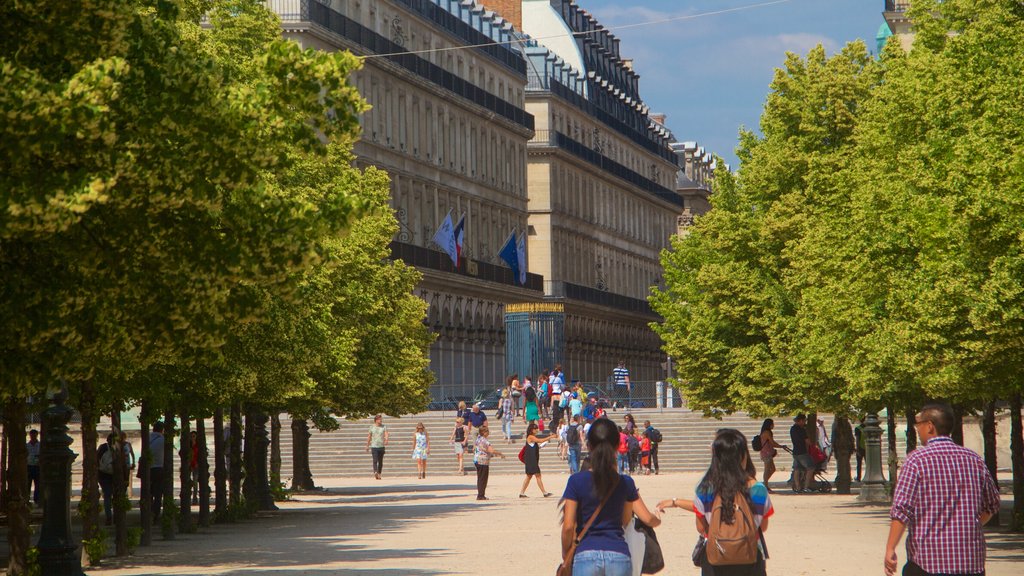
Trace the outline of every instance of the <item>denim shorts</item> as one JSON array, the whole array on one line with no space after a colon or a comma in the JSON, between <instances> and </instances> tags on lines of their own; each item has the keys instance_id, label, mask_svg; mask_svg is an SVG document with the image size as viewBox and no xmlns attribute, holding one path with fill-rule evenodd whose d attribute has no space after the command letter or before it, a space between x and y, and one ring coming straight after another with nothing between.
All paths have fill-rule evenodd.
<instances>
[{"instance_id":1,"label":"denim shorts","mask_svg":"<svg viewBox=\"0 0 1024 576\"><path fill-rule=\"evenodd\" d=\"M598 550L586 550L575 554L572 576L632 576L631 556L617 552Z\"/></svg>"}]
</instances>

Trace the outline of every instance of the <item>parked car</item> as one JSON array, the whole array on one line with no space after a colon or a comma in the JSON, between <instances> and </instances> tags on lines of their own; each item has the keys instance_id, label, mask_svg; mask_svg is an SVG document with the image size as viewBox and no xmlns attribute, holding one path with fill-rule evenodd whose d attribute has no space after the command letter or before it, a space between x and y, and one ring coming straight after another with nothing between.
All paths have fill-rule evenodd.
<instances>
[{"instance_id":1,"label":"parked car","mask_svg":"<svg viewBox=\"0 0 1024 576\"><path fill-rule=\"evenodd\" d=\"M465 402L467 406L472 406L473 399L467 396L452 395L431 401L428 405L427 410L434 411L454 411L458 409L458 404L461 402Z\"/></svg>"},{"instance_id":2,"label":"parked car","mask_svg":"<svg viewBox=\"0 0 1024 576\"><path fill-rule=\"evenodd\" d=\"M477 392L471 402L467 402L468 407L476 403L480 403L481 410L486 412L496 410L500 403L503 386L495 388L489 388L483 389Z\"/></svg>"}]
</instances>

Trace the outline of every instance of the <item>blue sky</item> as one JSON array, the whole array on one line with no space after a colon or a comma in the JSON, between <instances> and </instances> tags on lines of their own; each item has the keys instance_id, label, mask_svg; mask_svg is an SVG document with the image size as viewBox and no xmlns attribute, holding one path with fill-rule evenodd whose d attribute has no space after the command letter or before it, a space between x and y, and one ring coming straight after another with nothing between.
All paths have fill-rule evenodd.
<instances>
[{"instance_id":1,"label":"blue sky","mask_svg":"<svg viewBox=\"0 0 1024 576\"><path fill-rule=\"evenodd\" d=\"M761 3L766 0L576 0L620 38L622 57L634 59L634 68L640 75L641 96L652 111L667 113L669 127L680 141L696 140L708 150L722 156L734 169L739 166L734 152L739 126L756 129L774 71L784 62L785 52L790 51L804 55L820 42L831 55L849 41L863 39L873 51L875 35L882 21L883 0L790 0L784 3L717 15L656 25L616 30L616 26L709 12Z\"/></svg>"}]
</instances>

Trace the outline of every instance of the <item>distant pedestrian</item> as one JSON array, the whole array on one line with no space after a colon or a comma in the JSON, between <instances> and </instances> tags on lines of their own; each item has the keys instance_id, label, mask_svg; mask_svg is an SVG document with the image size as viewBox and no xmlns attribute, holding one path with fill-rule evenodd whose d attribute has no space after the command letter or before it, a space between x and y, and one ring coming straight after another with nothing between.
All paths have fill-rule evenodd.
<instances>
[{"instance_id":1,"label":"distant pedestrian","mask_svg":"<svg viewBox=\"0 0 1024 576\"><path fill-rule=\"evenodd\" d=\"M618 470L619 474L627 474L629 470L629 458L628 453L629 451L628 436L624 431L622 427L618 427L620 440L618 450Z\"/></svg>"},{"instance_id":2,"label":"distant pedestrian","mask_svg":"<svg viewBox=\"0 0 1024 576\"><path fill-rule=\"evenodd\" d=\"M568 418L582 415L583 407L583 399L579 397L580 392L576 391L572 391L569 403Z\"/></svg>"},{"instance_id":3,"label":"distant pedestrian","mask_svg":"<svg viewBox=\"0 0 1024 576\"><path fill-rule=\"evenodd\" d=\"M579 471L580 467L582 445L584 436L580 416L574 416L568 425L566 431L567 458L570 474L574 474Z\"/></svg>"},{"instance_id":4,"label":"distant pedestrian","mask_svg":"<svg viewBox=\"0 0 1024 576\"><path fill-rule=\"evenodd\" d=\"M430 451L429 435L425 429L425 425L421 422L416 424L412 447L412 459L416 461L419 479L425 479L427 466L427 461Z\"/></svg>"},{"instance_id":5,"label":"distant pedestrian","mask_svg":"<svg viewBox=\"0 0 1024 576\"><path fill-rule=\"evenodd\" d=\"M32 428L29 432L29 439L26 444L28 475L28 485L32 495L32 502L37 506L40 501L40 483L41 479L40 470L40 452L39 431Z\"/></svg>"},{"instance_id":6,"label":"distant pedestrian","mask_svg":"<svg viewBox=\"0 0 1024 576\"><path fill-rule=\"evenodd\" d=\"M452 445L453 451L457 459L457 474L466 475L464 464L464 456L467 446L467 428L462 418L456 418L455 425L448 442Z\"/></svg>"},{"instance_id":7,"label":"distant pedestrian","mask_svg":"<svg viewBox=\"0 0 1024 576\"><path fill-rule=\"evenodd\" d=\"M616 470L617 449L619 442L618 430L614 423L603 419L594 424L587 439L591 449L591 469L573 474L568 481L562 498L563 510L561 525L561 546L563 562L573 562L573 576L628 576L637 573L626 542L624 529L633 529L633 515L649 526L658 527L662 519L646 507L632 478L618 474ZM571 545L579 539L574 557L569 556ZM594 518L586 533L580 539L580 532Z\"/></svg>"},{"instance_id":8,"label":"distant pedestrian","mask_svg":"<svg viewBox=\"0 0 1024 576\"><path fill-rule=\"evenodd\" d=\"M456 418L463 418L464 421L468 426L469 422L469 410L465 401L460 401L457 406Z\"/></svg>"},{"instance_id":9,"label":"distant pedestrian","mask_svg":"<svg viewBox=\"0 0 1024 576\"><path fill-rule=\"evenodd\" d=\"M633 435L636 430L636 423L634 417L630 414L624 414L624 430L627 435Z\"/></svg>"},{"instance_id":10,"label":"distant pedestrian","mask_svg":"<svg viewBox=\"0 0 1024 576\"><path fill-rule=\"evenodd\" d=\"M542 444L546 443L547 438L540 438L536 435L539 427L532 421L527 427L525 438L524 460L526 477L523 483L519 496L521 498L527 498L526 491L531 481L535 476L537 485L545 498L553 495L546 491L543 484L541 471L539 465L539 457Z\"/></svg>"},{"instance_id":11,"label":"distant pedestrian","mask_svg":"<svg viewBox=\"0 0 1024 576\"><path fill-rule=\"evenodd\" d=\"M631 475L636 473L639 463L641 448L641 436L634 426L632 434L627 432L627 440L629 464L629 471Z\"/></svg>"},{"instance_id":12,"label":"distant pedestrian","mask_svg":"<svg viewBox=\"0 0 1024 576\"><path fill-rule=\"evenodd\" d=\"M644 474L649 475L653 472L651 464L651 453L652 443L646 431L644 431L641 436L642 436L640 448L640 457L641 461L640 463ZM642 433L638 431L638 435Z\"/></svg>"},{"instance_id":13,"label":"distant pedestrian","mask_svg":"<svg viewBox=\"0 0 1024 576\"><path fill-rule=\"evenodd\" d=\"M191 486L192 504L199 504L199 449L197 431L190 431L190 448L191 452L190 459L190 470Z\"/></svg>"},{"instance_id":14,"label":"distant pedestrian","mask_svg":"<svg viewBox=\"0 0 1024 576\"><path fill-rule=\"evenodd\" d=\"M518 417L521 408L520 405L520 399L522 395L522 386L518 378L518 374L514 373L507 378L506 384L506 388L513 405L513 417Z\"/></svg>"},{"instance_id":15,"label":"distant pedestrian","mask_svg":"<svg viewBox=\"0 0 1024 576\"><path fill-rule=\"evenodd\" d=\"M164 470L164 454L165 446L164 425L163 421L157 421L153 423L149 439L150 467L150 485L152 518L153 522L158 522L161 515L165 489Z\"/></svg>"},{"instance_id":16,"label":"distant pedestrian","mask_svg":"<svg viewBox=\"0 0 1024 576\"><path fill-rule=\"evenodd\" d=\"M125 455L126 461L126 492L130 497L133 493L132 480L134 472L137 466L137 459L131 443L128 438L126 432L122 430L120 433L120 438Z\"/></svg>"},{"instance_id":17,"label":"distant pedestrian","mask_svg":"<svg viewBox=\"0 0 1024 576\"><path fill-rule=\"evenodd\" d=\"M97 469L98 481L101 491L106 525L111 525L113 517L112 508L114 485L113 486L114 479L113 472L115 454L114 441L114 433L109 433L106 439L106 442L99 447L97 451L97 459L98 467Z\"/></svg>"},{"instance_id":18,"label":"distant pedestrian","mask_svg":"<svg viewBox=\"0 0 1024 576\"><path fill-rule=\"evenodd\" d=\"M540 409L536 392L533 387L525 388L524 395L525 401L523 415L523 420L528 426L531 422L536 424L539 420L540 414Z\"/></svg>"},{"instance_id":19,"label":"distant pedestrian","mask_svg":"<svg viewBox=\"0 0 1024 576\"><path fill-rule=\"evenodd\" d=\"M659 475L660 469L659 460L658 456L659 452L659 446L663 439L662 433L658 430L654 428L649 420L644 422L645 435L651 440L651 455L650 453L651 462L655 475Z\"/></svg>"},{"instance_id":20,"label":"distant pedestrian","mask_svg":"<svg viewBox=\"0 0 1024 576\"><path fill-rule=\"evenodd\" d=\"M806 416L801 413L794 418L794 424L790 430L790 436L792 443L792 451L794 460L792 478L792 487L795 493L809 492L814 477L816 466L808 451L812 443L808 436L806 429Z\"/></svg>"},{"instance_id":21,"label":"distant pedestrian","mask_svg":"<svg viewBox=\"0 0 1024 576\"><path fill-rule=\"evenodd\" d=\"M855 444L856 450L856 474L855 481L861 481L862 473L862 465L865 459L866 449L863 428L865 419L861 417L858 424L854 429Z\"/></svg>"},{"instance_id":22,"label":"distant pedestrian","mask_svg":"<svg viewBox=\"0 0 1024 576\"><path fill-rule=\"evenodd\" d=\"M480 402L474 404L471 410L464 417L470 433L475 429L477 429L484 425L487 421L487 415L481 409Z\"/></svg>"},{"instance_id":23,"label":"distant pedestrian","mask_svg":"<svg viewBox=\"0 0 1024 576\"><path fill-rule=\"evenodd\" d=\"M538 401L542 418L548 418L550 413L548 409L550 400L552 396L550 385L551 385L550 372L545 370L541 374L538 378L537 385Z\"/></svg>"},{"instance_id":24,"label":"distant pedestrian","mask_svg":"<svg viewBox=\"0 0 1024 576\"><path fill-rule=\"evenodd\" d=\"M1000 508L999 491L982 458L972 451L954 443L950 436L955 422L955 414L948 404L934 403L925 405L915 419L914 426L923 445L908 455L898 477L890 511L891 523L885 551L884 565L887 576L895 574L898 561L896 548L905 531L909 530L906 546L907 562L902 571L904 576L955 575L984 575L986 553L983 527Z\"/></svg>"},{"instance_id":25,"label":"distant pedestrian","mask_svg":"<svg viewBox=\"0 0 1024 576\"><path fill-rule=\"evenodd\" d=\"M596 418L597 406L597 397L589 397L587 403L583 408L581 416L584 421L592 421Z\"/></svg>"},{"instance_id":26,"label":"distant pedestrian","mask_svg":"<svg viewBox=\"0 0 1024 576\"><path fill-rule=\"evenodd\" d=\"M474 444L474 463L477 473L477 500L487 500L486 492L489 476L489 467L490 459L495 456L504 459L505 457L502 453L494 449L489 441L489 428L485 423L480 429Z\"/></svg>"},{"instance_id":27,"label":"distant pedestrian","mask_svg":"<svg viewBox=\"0 0 1024 576\"><path fill-rule=\"evenodd\" d=\"M625 361L620 359L616 368L613 369L612 373L614 385L613 389L614 395L613 409L617 409L622 404L628 404L631 389L630 372L625 366Z\"/></svg>"},{"instance_id":28,"label":"distant pedestrian","mask_svg":"<svg viewBox=\"0 0 1024 576\"><path fill-rule=\"evenodd\" d=\"M386 426L382 424L383 416L379 414L374 417L373 424L369 429L367 438L366 451L372 453L372 460L373 472L376 479L380 480L382 474L384 453L389 440L389 433Z\"/></svg>"},{"instance_id":29,"label":"distant pedestrian","mask_svg":"<svg viewBox=\"0 0 1024 576\"><path fill-rule=\"evenodd\" d=\"M769 418L764 420L759 435L759 456L764 465L763 476L763 483L766 487L769 493L773 491L768 487L768 483L771 477L777 470L774 460L778 452L778 448L784 447L775 441L773 431L775 423L773 419Z\"/></svg>"},{"instance_id":30,"label":"distant pedestrian","mask_svg":"<svg viewBox=\"0 0 1024 576\"><path fill-rule=\"evenodd\" d=\"M507 389L503 393L501 402L502 410L501 422L502 426L502 430L506 443L512 444L512 426L516 415L515 403Z\"/></svg>"}]
</instances>

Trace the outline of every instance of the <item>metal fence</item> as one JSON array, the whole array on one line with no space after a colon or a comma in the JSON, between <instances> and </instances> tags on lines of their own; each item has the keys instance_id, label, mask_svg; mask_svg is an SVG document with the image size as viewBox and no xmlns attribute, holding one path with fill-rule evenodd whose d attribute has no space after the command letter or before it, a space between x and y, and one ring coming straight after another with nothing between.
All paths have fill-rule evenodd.
<instances>
[{"instance_id":1,"label":"metal fence","mask_svg":"<svg viewBox=\"0 0 1024 576\"><path fill-rule=\"evenodd\" d=\"M685 401L680 392L666 382L658 381L633 381L629 387L617 386L609 382L580 382L589 398L595 397L599 405L608 410L615 408L620 410L637 409L662 411L685 407ZM440 384L431 386L431 401L427 408L430 411L455 412L462 401L468 408L479 401L483 410L491 412L497 409L505 385L496 383L488 384ZM522 406L523 401L520 397L517 402Z\"/></svg>"}]
</instances>

